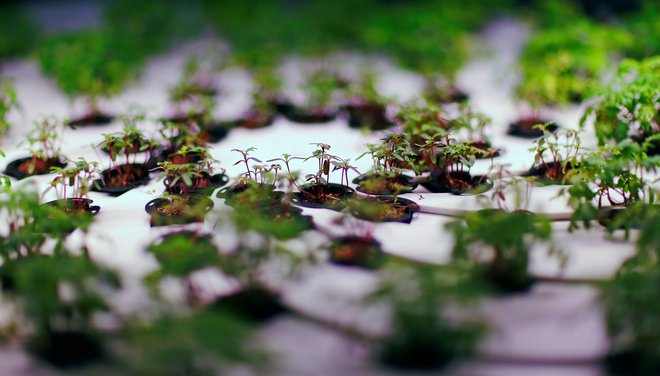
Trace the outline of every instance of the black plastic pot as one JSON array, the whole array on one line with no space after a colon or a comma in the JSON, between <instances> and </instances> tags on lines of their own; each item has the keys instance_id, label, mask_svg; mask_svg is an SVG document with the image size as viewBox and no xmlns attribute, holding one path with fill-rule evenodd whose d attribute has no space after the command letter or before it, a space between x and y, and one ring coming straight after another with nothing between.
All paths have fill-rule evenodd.
<instances>
[{"instance_id":1,"label":"black plastic pot","mask_svg":"<svg viewBox=\"0 0 660 376\"><path fill-rule=\"evenodd\" d=\"M392 126L393 122L387 117L386 108L384 105L376 103L351 103L342 107L347 111L349 118L348 125L352 128L366 128L372 130L383 130Z\"/></svg>"},{"instance_id":2,"label":"black plastic pot","mask_svg":"<svg viewBox=\"0 0 660 376\"><path fill-rule=\"evenodd\" d=\"M536 182L543 185L571 185L570 181L551 179L547 178L546 174L549 168L553 168L555 166L555 162L548 162L547 166L542 164L534 166L526 173L523 176L536 178ZM571 165L567 165L567 172L574 167Z\"/></svg>"},{"instance_id":3,"label":"black plastic pot","mask_svg":"<svg viewBox=\"0 0 660 376\"><path fill-rule=\"evenodd\" d=\"M202 222L206 213L212 209L214 205L213 201L208 197L197 195L191 195L186 197L176 196L156 198L148 202L145 207L145 211L151 216L150 220L151 226L161 226L179 224L184 224L198 222ZM186 200L186 204L184 208L185 212L175 215L170 215L162 212L159 210L170 204L172 200Z\"/></svg>"},{"instance_id":4,"label":"black plastic pot","mask_svg":"<svg viewBox=\"0 0 660 376\"><path fill-rule=\"evenodd\" d=\"M105 193L114 196L118 196L130 190L139 186L145 185L150 181L149 170L145 164L131 164L127 165L120 165L119 167L122 171L129 166L137 171L138 175L133 181L123 186L108 186L107 182L119 175L119 172L113 168L104 170L102 173L102 179L95 180L92 187L92 190Z\"/></svg>"},{"instance_id":5,"label":"black plastic pot","mask_svg":"<svg viewBox=\"0 0 660 376\"><path fill-rule=\"evenodd\" d=\"M30 161L33 157L26 157L17 159L9 163L6 168L4 173L9 176L15 178L19 180L26 178L30 176L43 175L50 174L50 170L43 172L31 174L28 174L20 170L19 171L19 166L25 162ZM48 163L50 167L57 167L61 168L66 167L67 163L61 160L57 159L50 159Z\"/></svg>"},{"instance_id":6,"label":"black plastic pot","mask_svg":"<svg viewBox=\"0 0 660 376\"><path fill-rule=\"evenodd\" d=\"M199 135L198 137L204 141L210 143L216 143L226 138L230 131L233 124L229 123L216 123L212 124L206 125Z\"/></svg>"},{"instance_id":7,"label":"black plastic pot","mask_svg":"<svg viewBox=\"0 0 660 376\"><path fill-rule=\"evenodd\" d=\"M385 259L385 255L382 251L381 244L376 239L356 236L346 236L333 239L329 246L330 261L334 264L348 266L354 266L369 269L375 269L382 265Z\"/></svg>"},{"instance_id":8,"label":"black plastic pot","mask_svg":"<svg viewBox=\"0 0 660 376\"><path fill-rule=\"evenodd\" d=\"M338 114L338 110L333 108L329 109L317 109L313 110L296 107L294 106L291 110L284 114L283 114L289 121L297 123L308 124L315 124L324 123L332 121L336 119Z\"/></svg>"},{"instance_id":9,"label":"black plastic pot","mask_svg":"<svg viewBox=\"0 0 660 376\"><path fill-rule=\"evenodd\" d=\"M399 185L406 186L400 191L396 192L385 187L379 191L370 190L362 184L364 182L373 178L377 174L372 173L361 175L353 180L353 184L358 184L356 190L363 193L372 195L389 196L396 194L400 194L409 193L413 191L418 185L417 183L413 182L413 178L407 175L402 174L398 174L387 180L393 181Z\"/></svg>"},{"instance_id":10,"label":"black plastic pot","mask_svg":"<svg viewBox=\"0 0 660 376\"><path fill-rule=\"evenodd\" d=\"M92 335L78 331L54 331L41 334L37 334L29 340L27 346L29 351L37 357L58 368L63 369L70 369L83 366L100 360L104 358L105 351L99 339Z\"/></svg>"},{"instance_id":11,"label":"black plastic pot","mask_svg":"<svg viewBox=\"0 0 660 376\"><path fill-rule=\"evenodd\" d=\"M247 112L244 116L232 122L233 127L237 127L247 129L257 129L267 127L273 124L276 117L276 111L269 112L268 114L263 114L253 110Z\"/></svg>"},{"instance_id":12,"label":"black plastic pot","mask_svg":"<svg viewBox=\"0 0 660 376\"><path fill-rule=\"evenodd\" d=\"M210 196L215 189L225 186L229 181L229 177L223 173L219 173L221 174L216 174L209 177L210 181L208 186L204 188L194 188L190 189L189 194L198 194L206 196ZM164 184L168 193L172 194L179 195L184 193L181 187L170 187L167 177L164 181Z\"/></svg>"},{"instance_id":13,"label":"black plastic pot","mask_svg":"<svg viewBox=\"0 0 660 376\"><path fill-rule=\"evenodd\" d=\"M489 190L493 187L493 183L491 179L487 177L479 175L473 176L466 172L456 172L452 174L452 178L470 182L474 187L470 189L460 189L447 186L447 179L441 175L439 171L433 170L431 173L430 180L426 182L421 183L422 186L434 193L451 193L455 195L475 195L483 193Z\"/></svg>"},{"instance_id":14,"label":"black plastic pot","mask_svg":"<svg viewBox=\"0 0 660 376\"><path fill-rule=\"evenodd\" d=\"M413 201L403 198L398 197L395 201L393 198L383 197L370 197L357 200L354 205L349 205L349 209L352 215L357 218L373 222L397 222L409 224L413 218L413 214L420 210L419 206ZM370 201L377 205L385 205L398 208L402 211L398 215L388 216L378 215L380 214L372 212L367 208L365 209L361 204L368 205Z\"/></svg>"},{"instance_id":15,"label":"black plastic pot","mask_svg":"<svg viewBox=\"0 0 660 376\"><path fill-rule=\"evenodd\" d=\"M307 184L299 187L300 191L295 193L292 198L293 203L300 206L314 208L323 208L340 211L346 206L346 200L354 196L355 192L352 188L339 184L331 183L329 184Z\"/></svg>"},{"instance_id":16,"label":"black plastic pot","mask_svg":"<svg viewBox=\"0 0 660 376\"><path fill-rule=\"evenodd\" d=\"M96 205L91 205L93 202L93 200L85 198L70 198L66 199L61 199L50 201L44 204L45 205L55 206L60 207L67 211L71 210L75 210L79 208L83 209L87 213L92 215L96 215L101 209L101 207Z\"/></svg>"},{"instance_id":17,"label":"black plastic pot","mask_svg":"<svg viewBox=\"0 0 660 376\"><path fill-rule=\"evenodd\" d=\"M211 307L211 309L229 312L241 318L258 323L263 323L279 315L288 311L288 310L281 301L278 295L263 288L254 286L241 290L230 295L219 298Z\"/></svg>"},{"instance_id":18,"label":"black plastic pot","mask_svg":"<svg viewBox=\"0 0 660 376\"><path fill-rule=\"evenodd\" d=\"M539 129L533 128L533 125L550 123L548 126L548 131L554 132L560 127L554 122L550 122L544 119L520 119L510 124L507 133L508 135L523 138L530 139L542 137L544 135L543 131Z\"/></svg>"},{"instance_id":19,"label":"black plastic pot","mask_svg":"<svg viewBox=\"0 0 660 376\"><path fill-rule=\"evenodd\" d=\"M75 119L68 122L67 124L72 128L95 126L101 126L109 124L114 120L114 116L106 114L100 113L93 113Z\"/></svg>"}]
</instances>

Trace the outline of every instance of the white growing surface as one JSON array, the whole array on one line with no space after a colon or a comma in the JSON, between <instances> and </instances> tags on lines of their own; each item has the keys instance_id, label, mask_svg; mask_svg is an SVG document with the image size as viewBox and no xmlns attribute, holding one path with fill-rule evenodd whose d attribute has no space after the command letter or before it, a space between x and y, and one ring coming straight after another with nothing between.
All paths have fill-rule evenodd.
<instances>
[{"instance_id":1,"label":"white growing surface","mask_svg":"<svg viewBox=\"0 0 660 376\"><path fill-rule=\"evenodd\" d=\"M446 372L451 375L556 375L594 376L602 374L595 362L605 354L608 344L596 289L583 284L541 282L529 294L485 300L479 308L491 321L493 329L480 346L480 358L450 367ZM511 19L493 22L485 31L481 41L488 53L479 55L465 66L458 76L458 86L469 94L472 105L493 119L492 138L494 145L506 151L496 162L510 164L513 171L524 171L532 165L531 141L506 136L506 127L522 110L513 99L512 92L516 79L515 61L528 33L527 28ZM120 271L128 286L117 299L116 306L128 310L138 309L145 297L138 280L158 266L155 260L144 252L145 246L168 229L150 228L144 205L164 191L162 181L153 180L150 184L115 198L92 192L90 197L102 208L92 229L89 241L94 259ZM374 365L363 345L345 335L292 315L284 315L257 332L257 340L280 354L278 367L267 374L298 375L362 375L403 374ZM365 308L358 303L376 282L375 275L365 271L328 265L316 265L294 281L273 277L272 283L282 289L285 301L305 315L330 323L370 333L381 333L387 329L387 317L382 310ZM242 166L231 166L239 155L229 149L256 147L255 155L263 160L277 157L283 152L306 157L315 148L309 143L322 142L332 145L332 153L353 160L364 151L363 143L377 141L383 134L365 134L347 127L345 119L340 118L327 124L311 125L295 124L279 117L273 126L256 130L236 129L225 139L213 146L212 155L221 161L230 176L240 173ZM453 218L434 214L482 208L475 198L428 193L421 189L405 196L418 202L426 213L418 213L411 224L387 223L373 225L374 233L388 253L420 261L440 264L449 261L452 239L442 226ZM567 222L556 222L553 240L569 257L564 269L546 255L544 245L533 251L531 270L536 276L559 280L607 280L634 250L630 241L606 238L601 227L569 233L566 229ZM81 112L83 103L69 101L32 61L20 60L3 65L3 75L13 78L23 109L22 113L11 115L15 127L1 148L8 154L0 166L28 153L21 144L35 119L52 114L63 118ZM217 47L218 40L206 39L179 48L150 62L139 80L103 106L109 112L120 113L135 103L143 105L155 116L167 116L171 110L167 100L167 89L176 82L187 57ZM119 132L123 125L114 123L109 126L62 131L62 152L71 159L80 156L108 165L108 157L94 151L93 146L101 141L101 133ZM232 69L217 75L223 91L217 115L221 118L236 117L249 106L249 77L242 70ZM395 68L385 59L375 58L375 64L382 73L381 90L403 101L411 99L422 88L419 77ZM36 366L16 346L0 349L0 374L27 375L57 373L40 366ZM535 187L529 207L532 211L555 214L568 212L565 202L555 198L558 187ZM547 111L548 115L565 127L576 128L582 108L575 106ZM328 210L304 209L322 227L335 232L341 231L331 221L339 215ZM212 284L214 293L219 294L232 289L232 282L201 274L198 280ZM286 243L301 248L321 241L311 233ZM35 184L43 191L52 176L29 178L14 185ZM300 63L293 58L284 65L283 74L294 78ZM342 55L336 59L349 71L361 57ZM479 162L472 172L481 174L489 169L488 162ZM361 171L368 170L370 161L366 158L355 162ZM158 125L153 121L144 126L148 133L155 134ZM593 137L587 131L586 144L593 145ZM313 165L302 166L299 162L295 167L313 170ZM214 198L217 207L222 209L222 201ZM81 241L75 233L70 241ZM223 238L224 245L231 242L231 238ZM207 222L201 227L212 231Z\"/></svg>"}]
</instances>

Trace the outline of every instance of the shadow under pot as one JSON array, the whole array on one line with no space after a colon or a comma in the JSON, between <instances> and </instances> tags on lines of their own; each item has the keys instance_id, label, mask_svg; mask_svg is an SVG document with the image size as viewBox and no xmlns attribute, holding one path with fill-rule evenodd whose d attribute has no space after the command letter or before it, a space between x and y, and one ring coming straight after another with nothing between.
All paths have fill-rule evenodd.
<instances>
[{"instance_id":1,"label":"shadow under pot","mask_svg":"<svg viewBox=\"0 0 660 376\"><path fill-rule=\"evenodd\" d=\"M444 175L441 171L436 169L431 171L429 180L420 184L433 193L451 193L455 195L475 195L483 193L489 190L493 187L493 182L489 177L480 175L472 176L467 171L454 171Z\"/></svg>"},{"instance_id":2,"label":"shadow under pot","mask_svg":"<svg viewBox=\"0 0 660 376\"><path fill-rule=\"evenodd\" d=\"M332 239L328 247L329 253L329 258L332 263L345 266L354 266L369 269L376 269L382 265L386 256L382 251L380 242L375 239L369 237L351 236L345 236Z\"/></svg>"},{"instance_id":3,"label":"shadow under pot","mask_svg":"<svg viewBox=\"0 0 660 376\"><path fill-rule=\"evenodd\" d=\"M347 112L349 117L348 122L350 128L366 128L372 130L384 130L394 125L388 117L386 113L386 108L384 105L376 103L351 103L353 104L348 104L343 107Z\"/></svg>"},{"instance_id":4,"label":"shadow under pot","mask_svg":"<svg viewBox=\"0 0 660 376\"><path fill-rule=\"evenodd\" d=\"M185 224L199 222L203 222L206 214L213 208L214 204L210 198L198 195L192 195L188 196L173 196L156 198L148 202L145 207L146 212L150 215L150 222L152 227L180 224Z\"/></svg>"},{"instance_id":5,"label":"shadow under pot","mask_svg":"<svg viewBox=\"0 0 660 376\"><path fill-rule=\"evenodd\" d=\"M80 214L88 214L95 215L101 210L100 206L95 205L91 205L93 202L93 200L85 198L69 198L65 199L61 199L50 201L44 204L45 205L53 206L57 207L61 209L66 213L71 215Z\"/></svg>"},{"instance_id":6,"label":"shadow under pot","mask_svg":"<svg viewBox=\"0 0 660 376\"><path fill-rule=\"evenodd\" d=\"M391 176L386 176L373 173L360 175L352 181L357 185L356 190L362 193L372 195L391 196L391 195L408 193L412 192L418 185L410 176L402 174L398 174Z\"/></svg>"},{"instance_id":7,"label":"shadow under pot","mask_svg":"<svg viewBox=\"0 0 660 376\"><path fill-rule=\"evenodd\" d=\"M324 208L339 211L346 207L346 199L349 199L355 195L355 191L350 187L334 183L327 184L307 184L299 187L300 191L295 193L292 198L293 203L300 206L314 208Z\"/></svg>"},{"instance_id":8,"label":"shadow under pot","mask_svg":"<svg viewBox=\"0 0 660 376\"><path fill-rule=\"evenodd\" d=\"M134 188L147 184L150 180L149 171L145 164L127 164L120 165L115 168L106 169L101 174L102 178L94 181L92 190L105 193L114 196L118 196Z\"/></svg>"},{"instance_id":9,"label":"shadow under pot","mask_svg":"<svg viewBox=\"0 0 660 376\"><path fill-rule=\"evenodd\" d=\"M192 182L192 187L188 188L184 181L180 180L173 185L170 184L170 180L166 177L164 180L164 184L168 193L176 195L189 194L198 194L206 196L210 196L215 189L222 187L227 184L229 180L228 176L223 173L212 175L204 171L200 176L193 177Z\"/></svg>"},{"instance_id":10,"label":"shadow under pot","mask_svg":"<svg viewBox=\"0 0 660 376\"><path fill-rule=\"evenodd\" d=\"M287 113L283 114L289 121L297 123L310 124L326 123L335 120L338 114L338 109L333 108L310 109L294 106Z\"/></svg>"},{"instance_id":11,"label":"shadow under pot","mask_svg":"<svg viewBox=\"0 0 660 376\"><path fill-rule=\"evenodd\" d=\"M241 205L261 207L267 207L280 204L284 196L284 192L276 191L275 185L271 184L258 184L254 185L248 184L235 184L228 187L222 188L216 195L217 198L224 199L224 203L229 206ZM248 192L248 188L253 191Z\"/></svg>"},{"instance_id":12,"label":"shadow under pot","mask_svg":"<svg viewBox=\"0 0 660 376\"><path fill-rule=\"evenodd\" d=\"M33 337L28 340L27 347L28 351L44 361L60 369L70 369L86 365L101 360L105 357L105 350L98 338L94 335L83 331L67 330L49 330L44 333L36 333Z\"/></svg>"},{"instance_id":13,"label":"shadow under pot","mask_svg":"<svg viewBox=\"0 0 660 376\"><path fill-rule=\"evenodd\" d=\"M32 157L26 157L24 158L20 158L13 161L8 164L5 170L5 174L19 180L32 176L50 174L51 167L57 167L62 168L66 166L67 163L58 158L54 158L44 159Z\"/></svg>"},{"instance_id":14,"label":"shadow under pot","mask_svg":"<svg viewBox=\"0 0 660 376\"><path fill-rule=\"evenodd\" d=\"M419 206L414 202L404 198L370 197L352 201L349 205L350 213L357 218L374 222L397 222L409 224L413 218L413 214L420 210Z\"/></svg>"},{"instance_id":15,"label":"shadow under pot","mask_svg":"<svg viewBox=\"0 0 660 376\"><path fill-rule=\"evenodd\" d=\"M524 176L535 178L536 182L542 185L571 185L570 181L565 180L565 176L570 170L576 168L572 164L568 164L564 167L561 162L550 162L546 164L540 164L532 167Z\"/></svg>"},{"instance_id":16,"label":"shadow under pot","mask_svg":"<svg viewBox=\"0 0 660 376\"><path fill-rule=\"evenodd\" d=\"M542 130L535 128L535 125L548 124L547 128L550 132L554 132L560 128L555 122L533 117L528 117L526 118L521 118L509 124L507 132L508 135L522 138L530 139L542 137L544 134Z\"/></svg>"},{"instance_id":17,"label":"shadow under pot","mask_svg":"<svg viewBox=\"0 0 660 376\"><path fill-rule=\"evenodd\" d=\"M85 127L96 126L101 126L109 124L114 120L114 116L98 112L94 112L72 120L67 123L71 128Z\"/></svg>"},{"instance_id":18,"label":"shadow under pot","mask_svg":"<svg viewBox=\"0 0 660 376\"><path fill-rule=\"evenodd\" d=\"M279 315L288 311L278 295L270 291L258 286L253 286L241 290L220 298L211 305L210 309L234 314L238 317L244 318L252 322L259 323L265 322Z\"/></svg>"}]
</instances>

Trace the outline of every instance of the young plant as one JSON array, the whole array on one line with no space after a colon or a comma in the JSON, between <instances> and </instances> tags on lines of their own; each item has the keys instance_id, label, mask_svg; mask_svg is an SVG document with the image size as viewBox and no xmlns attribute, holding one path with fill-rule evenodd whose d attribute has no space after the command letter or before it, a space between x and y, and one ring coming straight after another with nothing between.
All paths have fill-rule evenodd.
<instances>
[{"instance_id":1,"label":"young plant","mask_svg":"<svg viewBox=\"0 0 660 376\"><path fill-rule=\"evenodd\" d=\"M454 240L452 259L472 262L479 266L483 278L501 290L507 292L517 292L526 290L533 284L533 278L528 274L529 260L529 252L535 243L549 241L552 233L551 222L548 218L522 211L507 212L502 210L490 210L486 209L468 214L464 217L446 224L445 228L453 234ZM550 245L549 252L556 255L562 255Z\"/></svg>"},{"instance_id":2,"label":"young plant","mask_svg":"<svg viewBox=\"0 0 660 376\"><path fill-rule=\"evenodd\" d=\"M161 176L165 181L167 192L171 194L187 196L193 193L209 188L211 185L211 178L214 172L213 165L216 160L207 159L195 163L175 164L169 161L162 162L158 164L158 168L163 170Z\"/></svg>"},{"instance_id":3,"label":"young plant","mask_svg":"<svg viewBox=\"0 0 660 376\"><path fill-rule=\"evenodd\" d=\"M561 192L569 193L569 204L574 209L569 229L576 229L581 221L588 228L592 220L600 218L600 209L607 204L611 206L625 208L639 201L653 202L655 194L649 182L645 176L657 171L660 161L660 156L649 157L646 153L644 147L630 140L625 140L614 146L606 145L596 152L591 153L580 159L578 166L570 171L569 180L574 184Z\"/></svg>"},{"instance_id":4,"label":"young plant","mask_svg":"<svg viewBox=\"0 0 660 376\"><path fill-rule=\"evenodd\" d=\"M499 150L492 147L487 130L491 125L491 119L483 114L475 111L467 104L461 104L458 109L458 115L449 120L450 126L454 135L459 138L466 141L470 145L483 150L488 153L483 157L493 157L499 155Z\"/></svg>"},{"instance_id":5,"label":"young plant","mask_svg":"<svg viewBox=\"0 0 660 376\"><path fill-rule=\"evenodd\" d=\"M40 121L35 123L35 127L27 137L27 140L30 145L31 157L17 166L17 169L22 173L28 175L41 174L48 173L52 167L61 166L61 158L59 146L58 146L61 123L53 117L47 117Z\"/></svg>"},{"instance_id":6,"label":"young plant","mask_svg":"<svg viewBox=\"0 0 660 376\"><path fill-rule=\"evenodd\" d=\"M444 192L454 192L459 193L476 188L487 181L487 173L478 178L471 176L470 171L478 156L482 156L487 153L481 149L464 142L457 143L446 135L442 141L437 141L437 136L427 139L425 145L419 145L421 153L424 157L422 160L417 162L420 170L424 168L431 168L430 179L426 186L433 191Z\"/></svg>"},{"instance_id":7,"label":"young plant","mask_svg":"<svg viewBox=\"0 0 660 376\"><path fill-rule=\"evenodd\" d=\"M565 183L568 171L577 165L581 146L579 131L573 130L565 130L553 133L548 128L547 124L536 127L544 132L542 137L534 141L534 146L528 150L535 153L535 158L534 165L530 171L529 174L540 178Z\"/></svg>"},{"instance_id":8,"label":"young plant","mask_svg":"<svg viewBox=\"0 0 660 376\"><path fill-rule=\"evenodd\" d=\"M533 183L529 179L520 177L513 176L511 172L504 166L498 166L495 174L496 178L491 195L490 200L496 204L499 209L509 212L512 211L527 211ZM510 205L511 201L507 199L512 196L513 205ZM486 206L491 206L489 202Z\"/></svg>"},{"instance_id":9,"label":"young plant","mask_svg":"<svg viewBox=\"0 0 660 376\"><path fill-rule=\"evenodd\" d=\"M621 142L626 139L632 139L641 143L646 139L660 132L660 122L659 118L660 104L660 97L657 87L657 83L660 78L660 57L654 57L639 61L631 60L624 60L620 65L614 82L602 90L602 99L587 108L581 120L582 127L593 117L596 135L600 144ZM658 149L658 142L656 141L656 152Z\"/></svg>"},{"instance_id":10,"label":"young plant","mask_svg":"<svg viewBox=\"0 0 660 376\"><path fill-rule=\"evenodd\" d=\"M397 121L402 127L402 132L406 134L410 141L411 146L416 147L416 146L425 144L427 140L439 134L446 134L451 125L445 117L443 109L437 105L431 104L421 104L410 103L403 105L396 117Z\"/></svg>"},{"instance_id":11,"label":"young plant","mask_svg":"<svg viewBox=\"0 0 660 376\"><path fill-rule=\"evenodd\" d=\"M84 211L89 208L89 201L88 194L92 185L92 181L98 176L99 172L98 162L87 162L84 158L80 158L73 167L62 168L56 167L51 170L57 175L51 182L49 187L44 193L48 192L52 188L55 192L58 200L64 200L71 203L64 206L74 212L79 212Z\"/></svg>"},{"instance_id":12,"label":"young plant","mask_svg":"<svg viewBox=\"0 0 660 376\"><path fill-rule=\"evenodd\" d=\"M386 132L387 136L378 144L366 144L368 150L357 158L358 160L366 155L370 155L373 162L373 166L371 172L360 176L357 181L361 185L361 190L368 193L383 194L391 193L396 194L411 190L413 185L408 177L402 174L401 165L415 166L413 159L415 155L410 149L410 145L406 134Z\"/></svg>"}]
</instances>

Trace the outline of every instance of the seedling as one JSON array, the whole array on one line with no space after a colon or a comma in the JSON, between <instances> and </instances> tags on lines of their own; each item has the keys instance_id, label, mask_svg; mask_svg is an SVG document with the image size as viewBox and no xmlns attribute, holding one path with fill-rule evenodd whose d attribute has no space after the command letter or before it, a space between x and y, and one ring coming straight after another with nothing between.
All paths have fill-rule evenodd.
<instances>
[{"instance_id":1,"label":"seedling","mask_svg":"<svg viewBox=\"0 0 660 376\"><path fill-rule=\"evenodd\" d=\"M21 178L28 176L48 173L52 167L63 167L64 165L61 160L60 150L58 145L59 141L59 135L61 124L58 120L53 117L47 117L40 121L36 122L33 130L28 134L27 139L31 153L30 157L17 160L13 162L16 171L10 173L8 165L7 173Z\"/></svg>"},{"instance_id":2,"label":"seedling","mask_svg":"<svg viewBox=\"0 0 660 376\"><path fill-rule=\"evenodd\" d=\"M554 181L564 182L568 171L576 166L581 147L581 143L578 130L566 130L553 133L548 128L548 124L536 126L543 131L543 137L534 141L534 146L528 150L535 152L535 161L530 174Z\"/></svg>"},{"instance_id":3,"label":"seedling","mask_svg":"<svg viewBox=\"0 0 660 376\"><path fill-rule=\"evenodd\" d=\"M65 168L54 167L52 170L57 176L51 181L50 186L44 193L44 194L51 189L55 190L56 195L59 200L67 200L71 202L72 206L70 209L75 212L81 212L89 209L89 199L88 194L92 185L93 179L97 177L99 173L98 162L87 162L84 158L80 158L74 166Z\"/></svg>"}]
</instances>

